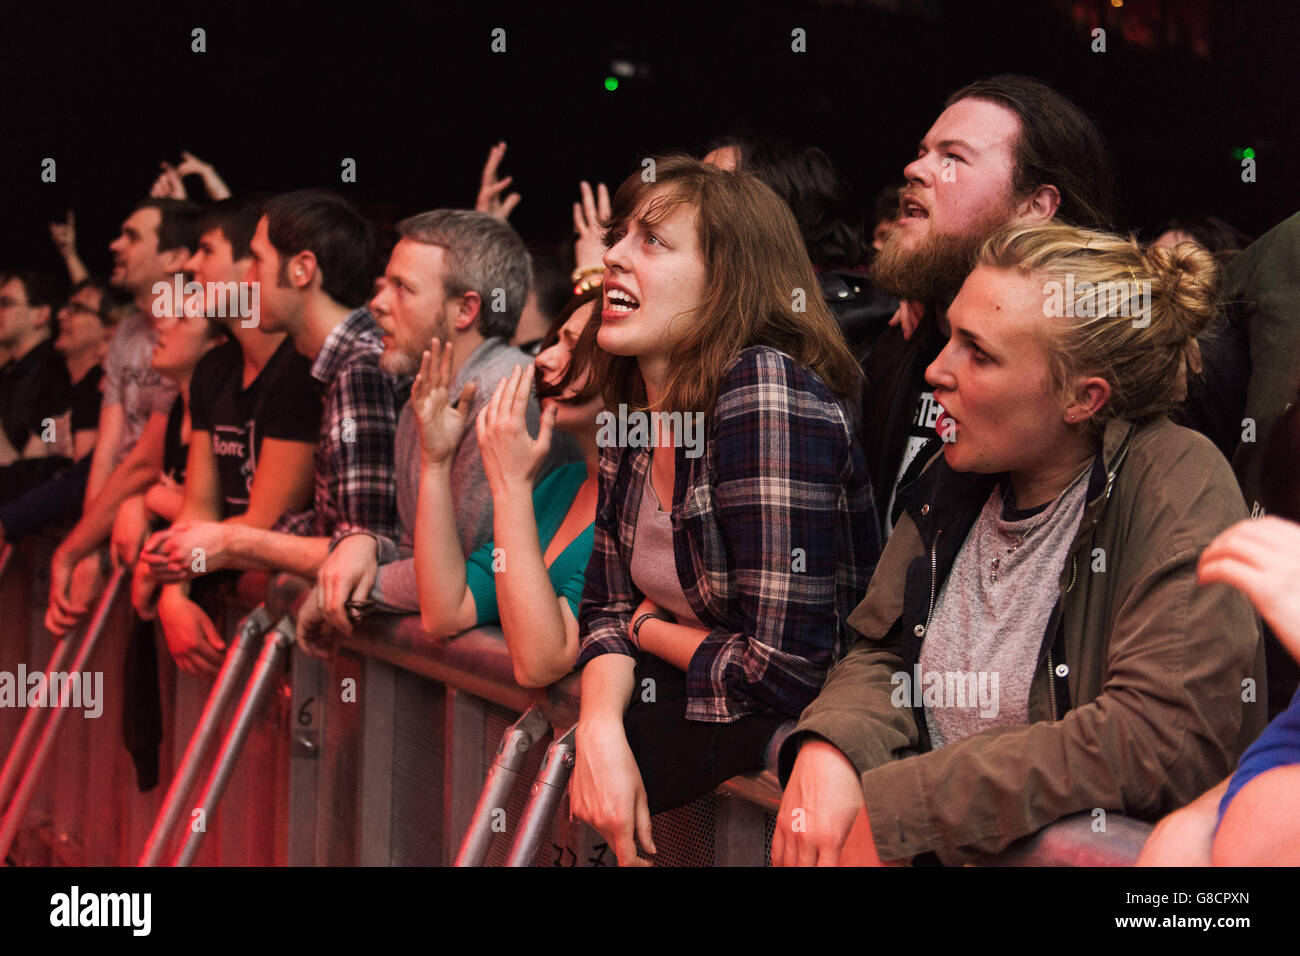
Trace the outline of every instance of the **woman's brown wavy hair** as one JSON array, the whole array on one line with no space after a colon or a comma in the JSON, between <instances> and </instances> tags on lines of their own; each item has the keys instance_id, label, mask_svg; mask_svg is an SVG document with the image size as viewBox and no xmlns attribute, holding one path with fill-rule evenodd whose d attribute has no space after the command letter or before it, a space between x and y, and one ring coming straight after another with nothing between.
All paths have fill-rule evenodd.
<instances>
[{"instance_id":1,"label":"woman's brown wavy hair","mask_svg":"<svg viewBox=\"0 0 1300 956\"><path fill-rule=\"evenodd\" d=\"M612 200L610 218L601 225L611 231L635 218L650 225L664 219L681 202L695 207L698 238L707 276L705 293L682 338L671 348L668 375L660 410L690 412L712 410L726 369L743 348L760 345L778 349L809 369L842 401L856 395L862 375L823 296L792 212L771 189L747 173L724 171L686 155L675 154L653 158L654 181L646 182L640 170L623 181ZM646 407L644 386L636 357L612 356L609 362L592 365L608 407Z\"/></svg>"}]
</instances>

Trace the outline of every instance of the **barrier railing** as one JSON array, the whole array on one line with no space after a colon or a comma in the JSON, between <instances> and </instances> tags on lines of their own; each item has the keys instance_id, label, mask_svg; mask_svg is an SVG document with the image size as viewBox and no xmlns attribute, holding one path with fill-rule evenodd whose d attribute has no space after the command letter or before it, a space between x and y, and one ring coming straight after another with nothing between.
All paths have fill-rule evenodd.
<instances>
[{"instance_id":1,"label":"barrier railing","mask_svg":"<svg viewBox=\"0 0 1300 956\"><path fill-rule=\"evenodd\" d=\"M178 673L160 642L159 672L163 693L163 739L158 788L140 794L119 730L124 681L120 659L131 622L129 612L110 614L91 666L104 669L105 720L70 719L52 766L18 822L12 857L19 864L89 863L107 866L165 862L169 847L181 845L180 861L214 865L615 865L614 853L589 827L570 822L564 785L578 710L578 680L573 675L539 691L518 687L500 630L480 627L443 642L425 635L416 616L374 616L341 642L329 664L291 653L288 663L264 654L259 688L235 721L207 711L215 683ZM772 768L779 739L769 749L768 770L735 778L692 804L653 818L658 865L765 865L781 792ZM1101 830L1088 814L1061 821L985 862L1001 865L1122 865L1133 862L1151 826L1112 813ZM49 656L52 646L42 627L49 542L21 546L0 586L0 671ZM257 634L292 611L308 583L289 576L247 574L226 597L218 628L236 646L241 620L264 601ZM227 757L211 772L208 798L190 793L200 771L185 756L193 741L216 740L219 726ZM0 710L0 754L8 752L21 723ZM80 789L87 797L79 802L65 796ZM503 740L516 750L502 755ZM219 805L211 798L224 786Z\"/></svg>"}]
</instances>

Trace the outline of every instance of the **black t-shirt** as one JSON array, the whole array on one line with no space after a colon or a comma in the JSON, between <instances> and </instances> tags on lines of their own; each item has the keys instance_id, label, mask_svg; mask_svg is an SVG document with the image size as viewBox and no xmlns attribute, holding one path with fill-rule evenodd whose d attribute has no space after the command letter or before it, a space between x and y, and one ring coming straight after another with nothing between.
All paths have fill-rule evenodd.
<instances>
[{"instance_id":1,"label":"black t-shirt","mask_svg":"<svg viewBox=\"0 0 1300 956\"><path fill-rule=\"evenodd\" d=\"M11 446L20 454L32 435L41 435L43 418L49 417L51 408L60 406L66 410L70 381L66 365L49 340L45 339L20 359L7 363L0 371L0 421Z\"/></svg>"},{"instance_id":2,"label":"black t-shirt","mask_svg":"<svg viewBox=\"0 0 1300 956\"><path fill-rule=\"evenodd\" d=\"M184 441L182 428L185 411L184 398L178 394L174 400L169 413L166 427L163 462L163 473L178 485L184 484L188 453L189 443Z\"/></svg>"},{"instance_id":3,"label":"black t-shirt","mask_svg":"<svg viewBox=\"0 0 1300 956\"><path fill-rule=\"evenodd\" d=\"M311 362L294 349L292 341L286 338L248 388L243 388L243 354L238 342L231 341L211 350L198 363L191 382L191 428L208 433L217 463L226 518L246 512L262 441L266 438L314 444L318 438L322 411L320 398L310 374Z\"/></svg>"},{"instance_id":4,"label":"black t-shirt","mask_svg":"<svg viewBox=\"0 0 1300 956\"><path fill-rule=\"evenodd\" d=\"M73 432L97 429L102 397L101 385L103 377L103 368L97 364L88 371L82 379L71 388L66 404L71 412L71 427Z\"/></svg>"}]
</instances>

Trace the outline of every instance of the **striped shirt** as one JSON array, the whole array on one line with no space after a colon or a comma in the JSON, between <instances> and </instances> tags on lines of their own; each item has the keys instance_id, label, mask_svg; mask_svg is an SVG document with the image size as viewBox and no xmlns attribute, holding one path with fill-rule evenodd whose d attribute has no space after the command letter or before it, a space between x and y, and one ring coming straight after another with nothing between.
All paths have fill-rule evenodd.
<instances>
[{"instance_id":1,"label":"striped shirt","mask_svg":"<svg viewBox=\"0 0 1300 956\"><path fill-rule=\"evenodd\" d=\"M705 425L705 453L692 458L678 447L672 513L674 558L681 587L695 615L709 633L692 658L687 671L687 719L728 723L750 714L776 712L796 717L817 694L831 665L850 645L847 618L863 596L881 547L865 460L843 406L815 374L775 348L753 347L743 350L725 374L717 402ZM629 575L638 511L651 460L651 448L603 447L600 454L599 491L593 549L580 610L581 646L577 667L605 653L638 654L627 635L632 614L643 598Z\"/></svg>"}]
</instances>

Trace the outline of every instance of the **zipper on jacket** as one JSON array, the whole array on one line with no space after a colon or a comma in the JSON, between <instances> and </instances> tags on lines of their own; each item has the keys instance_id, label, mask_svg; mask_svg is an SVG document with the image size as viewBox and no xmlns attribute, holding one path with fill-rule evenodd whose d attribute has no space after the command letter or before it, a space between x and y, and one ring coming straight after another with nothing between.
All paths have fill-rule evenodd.
<instances>
[{"instance_id":1,"label":"zipper on jacket","mask_svg":"<svg viewBox=\"0 0 1300 956\"><path fill-rule=\"evenodd\" d=\"M1053 660L1052 652L1049 646L1047 657L1049 700L1051 711L1051 719L1054 721L1058 720L1057 706L1055 690L1055 670Z\"/></svg>"},{"instance_id":2,"label":"zipper on jacket","mask_svg":"<svg viewBox=\"0 0 1300 956\"><path fill-rule=\"evenodd\" d=\"M931 551L931 569L932 573L929 604L925 625L919 625L914 628L914 634L918 637L922 638L927 634L935 603L937 575L937 542L943 530L938 530L935 536Z\"/></svg>"}]
</instances>

